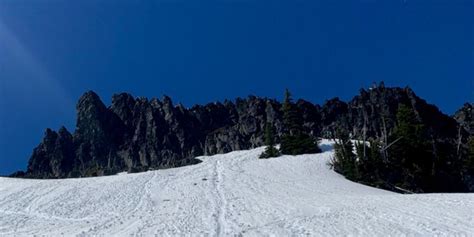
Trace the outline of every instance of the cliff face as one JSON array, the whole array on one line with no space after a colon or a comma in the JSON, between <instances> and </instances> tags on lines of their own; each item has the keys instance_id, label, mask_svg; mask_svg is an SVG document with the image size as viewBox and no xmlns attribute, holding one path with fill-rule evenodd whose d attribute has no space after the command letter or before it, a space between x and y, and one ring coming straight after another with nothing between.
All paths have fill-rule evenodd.
<instances>
[{"instance_id":1,"label":"cliff face","mask_svg":"<svg viewBox=\"0 0 474 237\"><path fill-rule=\"evenodd\" d=\"M203 106L198 105L188 109L180 105L174 105L169 97L158 99L135 98L128 94L113 95L111 106L107 108L94 92L87 92L81 97L77 106L77 125L74 134L70 134L65 128L61 128L58 133L48 129L42 142L33 152L29 162L25 177L36 178L53 178L82 177L112 174L124 171L134 172L154 169L174 167L196 163L195 156L209 155L263 146L264 127L268 121L276 127L277 137L281 136L282 128L281 104L275 100L251 96L245 99L208 104ZM384 130L390 132L395 125L395 115L400 104L408 105L414 108L421 121L429 127L434 137L453 140L457 134L458 123L452 118L443 114L435 107L416 96L410 88L386 88L382 85L370 90L361 90L361 93L348 103L336 99L328 100L322 107L303 100L296 101L298 112L303 119L305 129L314 137L332 137L336 129L341 128L350 131L354 137L360 136L366 126L368 137L381 137Z\"/></svg>"}]
</instances>

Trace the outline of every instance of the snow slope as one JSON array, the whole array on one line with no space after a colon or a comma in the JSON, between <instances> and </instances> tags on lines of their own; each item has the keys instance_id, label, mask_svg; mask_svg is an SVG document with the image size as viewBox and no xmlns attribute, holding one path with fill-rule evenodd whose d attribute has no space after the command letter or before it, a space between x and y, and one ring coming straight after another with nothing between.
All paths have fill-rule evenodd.
<instances>
[{"instance_id":1,"label":"snow slope","mask_svg":"<svg viewBox=\"0 0 474 237\"><path fill-rule=\"evenodd\" d=\"M236 235L253 236L296 236L309 235L314 236L355 235L359 236L412 235L454 235L469 236L474 235L474 194L464 194L402 195L372 188L351 182L330 170L327 164L332 154L330 141L323 141L323 146L327 151L323 154L262 160L257 159L263 148L201 158L203 162L197 165L137 174L124 174L107 177L61 180L28 180L0 178L0 236L25 236L38 235L59 236L63 235L96 236L154 236L232 236Z\"/></svg>"}]
</instances>

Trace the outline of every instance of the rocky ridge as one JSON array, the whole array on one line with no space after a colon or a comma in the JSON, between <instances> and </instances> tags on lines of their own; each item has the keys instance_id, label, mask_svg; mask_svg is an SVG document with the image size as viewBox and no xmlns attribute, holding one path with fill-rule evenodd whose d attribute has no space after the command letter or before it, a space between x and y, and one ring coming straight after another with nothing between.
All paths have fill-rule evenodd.
<instances>
[{"instance_id":1,"label":"rocky ridge","mask_svg":"<svg viewBox=\"0 0 474 237\"><path fill-rule=\"evenodd\" d=\"M170 97L164 96L161 100L155 99L137 98L125 93L113 95L111 106L107 107L94 92L90 91L82 96L77 105L77 125L73 135L63 127L57 132L47 129L42 142L35 148L28 164L27 170L13 175L31 178L60 178L83 177L109 175L124 171L135 172L188 165L197 163L196 156L223 153L263 146L264 125L268 122L275 126L277 137L281 137L282 129L281 103L273 99L250 96L244 99L238 98L234 101L218 102L186 108L180 104L174 105ZM428 127L434 139L455 140L461 132L466 137L473 134L472 115L472 104L468 104L453 118L442 113L433 105L420 98L409 88L388 88L382 84L368 90L362 89L360 94L347 103L336 98L327 101L321 106L302 100L296 101L298 113L302 116L305 130L314 137L332 137L336 129L341 128L350 132L353 137L361 137L365 129L368 137L378 138L384 135L384 131L390 132L395 125L395 117L398 107L402 104L412 107L420 120Z\"/></svg>"}]
</instances>

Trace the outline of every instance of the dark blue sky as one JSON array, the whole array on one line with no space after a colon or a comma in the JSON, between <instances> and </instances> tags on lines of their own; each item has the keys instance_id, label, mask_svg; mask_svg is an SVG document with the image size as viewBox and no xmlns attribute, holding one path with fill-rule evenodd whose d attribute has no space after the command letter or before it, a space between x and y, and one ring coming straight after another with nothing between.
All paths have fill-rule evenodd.
<instances>
[{"instance_id":1,"label":"dark blue sky","mask_svg":"<svg viewBox=\"0 0 474 237\"><path fill-rule=\"evenodd\" d=\"M56 129L65 124L72 132L75 122L75 102L82 93L91 89L99 93L104 101L109 104L112 93L127 91L137 96L157 97L166 94L187 106L253 94L281 99L284 88L289 87L295 95L317 103L336 96L347 100L358 93L360 87L367 87L374 81L384 81L391 86L411 86L420 96L437 105L446 113L451 114L465 102L474 101L474 0L308 0L272 0L183 0L131 1L87 0L76 1L62 0L1 0L0 5L0 175L25 168L32 150L41 140L46 126Z\"/></svg>"}]
</instances>

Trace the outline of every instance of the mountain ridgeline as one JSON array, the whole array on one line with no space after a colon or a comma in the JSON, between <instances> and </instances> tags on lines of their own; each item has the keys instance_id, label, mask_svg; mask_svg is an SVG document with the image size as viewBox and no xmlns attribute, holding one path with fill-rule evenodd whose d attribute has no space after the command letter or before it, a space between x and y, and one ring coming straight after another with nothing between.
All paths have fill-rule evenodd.
<instances>
[{"instance_id":1,"label":"mountain ridgeline","mask_svg":"<svg viewBox=\"0 0 474 237\"><path fill-rule=\"evenodd\" d=\"M114 95L110 107L105 106L98 95L91 91L82 96L77 105L77 125L73 135L64 127L57 132L47 129L43 141L34 149L26 172L17 172L11 176L31 178L65 178L98 176L115 174L119 172L139 172L148 170L183 166L197 163L196 157L252 148L264 145L265 126L269 123L274 127L275 142L279 142L284 130L283 125L282 104L276 100L251 96L247 98L195 106L188 109L179 104L175 106L169 97L165 96L161 100L155 99L137 98L125 93ZM389 88L381 85L367 90L361 89L360 94L347 103L336 98L327 101L321 106L302 100L295 101L295 108L302 121L304 131L314 138L320 137L333 138L337 130L344 130L355 139L361 138L365 131L366 137L377 139L393 131L396 126L396 114L400 106L404 105L413 109L419 122L427 127L433 140L453 144L459 143L466 144L469 136L473 134L473 115L472 104L467 104L453 117L443 114L434 106L421 99L409 88Z\"/></svg>"}]
</instances>

